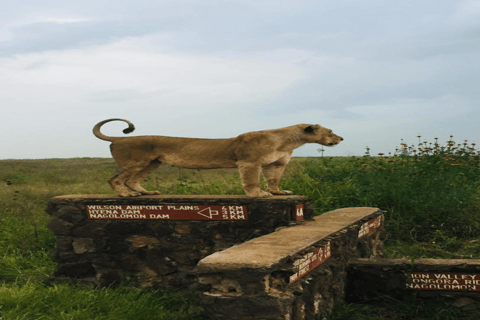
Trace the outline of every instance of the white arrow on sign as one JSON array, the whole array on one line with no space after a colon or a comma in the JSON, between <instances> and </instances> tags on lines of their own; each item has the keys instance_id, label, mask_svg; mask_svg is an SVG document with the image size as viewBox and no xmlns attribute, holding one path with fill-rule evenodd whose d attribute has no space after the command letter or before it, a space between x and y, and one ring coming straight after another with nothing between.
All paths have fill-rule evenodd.
<instances>
[{"instance_id":1,"label":"white arrow on sign","mask_svg":"<svg viewBox=\"0 0 480 320\"><path fill-rule=\"evenodd\" d=\"M210 219L212 219L213 214L214 215L218 215L219 214L217 210L211 210L211 208L209 207L206 208L198 212L198 214L199 214ZM208 210L208 214L204 211Z\"/></svg>"}]
</instances>

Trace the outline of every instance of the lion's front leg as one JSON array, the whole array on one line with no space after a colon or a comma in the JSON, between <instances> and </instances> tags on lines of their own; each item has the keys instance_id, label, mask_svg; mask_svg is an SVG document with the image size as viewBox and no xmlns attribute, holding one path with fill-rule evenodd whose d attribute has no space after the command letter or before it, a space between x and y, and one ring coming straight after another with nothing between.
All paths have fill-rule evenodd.
<instances>
[{"instance_id":1,"label":"lion's front leg","mask_svg":"<svg viewBox=\"0 0 480 320\"><path fill-rule=\"evenodd\" d=\"M253 164L240 164L238 168L243 187L248 197L269 197L273 195L268 192L261 190L260 185L260 175L261 167L257 165Z\"/></svg>"},{"instance_id":2,"label":"lion's front leg","mask_svg":"<svg viewBox=\"0 0 480 320\"><path fill-rule=\"evenodd\" d=\"M293 192L288 190L279 190L279 183L284 171L286 166L290 160L290 156L288 156L277 160L277 161L263 167L262 168L263 174L267 181L268 187L269 192L275 195L286 195L293 194Z\"/></svg>"}]
</instances>

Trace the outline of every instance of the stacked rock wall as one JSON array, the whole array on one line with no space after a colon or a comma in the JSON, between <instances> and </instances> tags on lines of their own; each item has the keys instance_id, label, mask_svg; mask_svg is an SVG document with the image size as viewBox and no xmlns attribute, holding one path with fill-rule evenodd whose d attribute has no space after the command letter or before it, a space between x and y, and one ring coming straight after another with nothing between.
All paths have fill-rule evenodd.
<instances>
[{"instance_id":1,"label":"stacked rock wall","mask_svg":"<svg viewBox=\"0 0 480 320\"><path fill-rule=\"evenodd\" d=\"M215 319L230 320L264 319L279 320L312 320L331 311L335 303L344 299L347 274L346 270L349 261L354 258L375 256L381 254L382 244L381 238L384 234L382 211L376 208L346 208L325 213L301 225L286 228L215 253L201 260L198 265L200 289L204 291L201 304Z\"/></svg>"},{"instance_id":2,"label":"stacked rock wall","mask_svg":"<svg viewBox=\"0 0 480 320\"><path fill-rule=\"evenodd\" d=\"M277 196L265 199L260 199L243 196L144 196L133 198L124 198L106 195L75 195L50 198L46 212L52 216L48 226L57 236L57 249L54 260L58 263L55 273L56 278L70 278L80 282L87 282L103 285L119 284L127 279L143 285L180 287L195 284L196 277L194 270L199 260L213 253L257 237L274 232L278 228L302 223L302 218L310 219L314 213L307 198L299 196Z\"/></svg>"},{"instance_id":3,"label":"stacked rock wall","mask_svg":"<svg viewBox=\"0 0 480 320\"><path fill-rule=\"evenodd\" d=\"M370 300L380 294L399 298L405 295L414 294L419 298L423 297L428 298L441 296L454 298L469 297L480 301L480 259L418 259L413 261L404 259L380 259L376 260L366 259L355 259L350 262L348 267L347 292L346 298L348 302L361 302Z\"/></svg>"},{"instance_id":4,"label":"stacked rock wall","mask_svg":"<svg viewBox=\"0 0 480 320\"><path fill-rule=\"evenodd\" d=\"M480 260L465 260L419 259L414 261L398 259L364 259L371 257L380 257L383 246L382 239L384 235L382 211L376 208L347 208L331 211L314 218L308 198L297 196L280 196L260 199L241 196L146 196L135 198L123 198L106 195L75 195L54 197L50 200L46 212L52 216L48 226L57 236L56 267L55 276L59 279L69 279L101 285L128 283L135 285L188 287L202 291L202 304L214 319L312 320L331 311L337 301L358 302L367 301L381 294L399 297L413 293L418 297L441 296L480 300Z\"/></svg>"}]
</instances>

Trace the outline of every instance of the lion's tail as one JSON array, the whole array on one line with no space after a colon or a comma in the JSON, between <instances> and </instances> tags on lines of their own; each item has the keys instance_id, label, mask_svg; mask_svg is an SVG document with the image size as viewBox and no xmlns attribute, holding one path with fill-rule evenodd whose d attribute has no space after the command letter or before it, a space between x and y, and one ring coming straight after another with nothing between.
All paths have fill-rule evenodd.
<instances>
[{"instance_id":1,"label":"lion's tail","mask_svg":"<svg viewBox=\"0 0 480 320\"><path fill-rule=\"evenodd\" d=\"M100 131L101 126L105 124L106 123L113 121L123 121L127 123L128 124L128 128L127 128L122 131L126 134L133 132L135 128L133 124L127 120L123 119L113 118L115 119L110 119L102 121L95 125L93 129L93 134L98 138L102 140L113 142L115 140L120 138L114 137L110 137L103 134Z\"/></svg>"}]
</instances>

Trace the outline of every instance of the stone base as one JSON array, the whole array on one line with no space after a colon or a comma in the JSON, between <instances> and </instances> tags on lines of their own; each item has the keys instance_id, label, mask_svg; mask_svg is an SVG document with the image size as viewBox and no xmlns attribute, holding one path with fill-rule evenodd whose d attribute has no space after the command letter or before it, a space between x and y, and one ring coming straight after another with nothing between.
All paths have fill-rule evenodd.
<instances>
[{"instance_id":1,"label":"stone base","mask_svg":"<svg viewBox=\"0 0 480 320\"><path fill-rule=\"evenodd\" d=\"M199 289L203 291L202 305L216 320L232 320L263 319L280 320L313 320L331 311L335 302L343 300L347 264L352 258L372 256L381 252L382 244L380 238L384 235L382 211L376 208L346 208L325 213L301 225L281 229L273 233L259 237L208 256L199 262L197 268L199 275Z\"/></svg>"},{"instance_id":2,"label":"stone base","mask_svg":"<svg viewBox=\"0 0 480 320\"><path fill-rule=\"evenodd\" d=\"M380 294L399 298L407 294L414 294L418 297L469 297L480 301L480 260L476 259L419 259L412 261L404 259L355 259L349 262L346 292L346 302L363 302L376 297Z\"/></svg>"},{"instance_id":3,"label":"stone base","mask_svg":"<svg viewBox=\"0 0 480 320\"><path fill-rule=\"evenodd\" d=\"M164 286L181 287L194 285L196 277L193 271L199 261L209 255L254 238L274 232L278 228L301 224L301 218L311 219L314 211L306 197L298 196L276 196L268 198L252 198L244 196L204 196L161 195L126 198L108 195L68 195L55 197L49 200L46 212L52 216L48 226L57 236L57 249L54 260L58 263L55 276L60 279L70 278L80 282L93 282L99 285L107 285L118 284L126 281L155 287Z\"/></svg>"}]
</instances>

